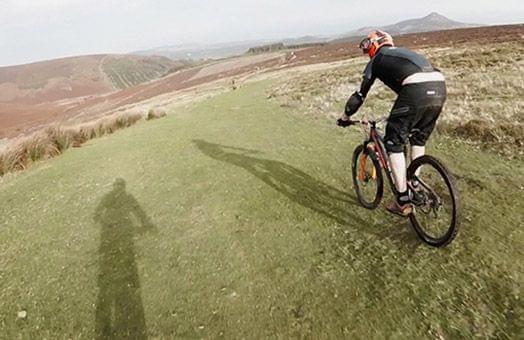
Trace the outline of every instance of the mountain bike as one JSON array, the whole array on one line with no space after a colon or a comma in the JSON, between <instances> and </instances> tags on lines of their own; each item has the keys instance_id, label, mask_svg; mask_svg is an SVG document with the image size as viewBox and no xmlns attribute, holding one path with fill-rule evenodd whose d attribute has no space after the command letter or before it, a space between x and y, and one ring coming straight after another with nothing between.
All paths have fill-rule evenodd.
<instances>
[{"instance_id":1,"label":"mountain bike","mask_svg":"<svg viewBox=\"0 0 524 340\"><path fill-rule=\"evenodd\" d=\"M443 247L452 242L458 232L459 222L459 196L453 177L445 165L438 159L428 154L412 161L407 170L407 181L413 206L413 212L409 215L409 219L417 235L426 243L434 247ZM361 120L351 120L350 125L362 125L367 138L354 151L352 162L352 175L354 187L359 201L362 206L371 210L375 209L380 205L384 192L384 172L394 196L398 195L388 155L386 151L382 134L378 131L377 124L385 122L387 118L373 121Z\"/></svg>"}]
</instances>

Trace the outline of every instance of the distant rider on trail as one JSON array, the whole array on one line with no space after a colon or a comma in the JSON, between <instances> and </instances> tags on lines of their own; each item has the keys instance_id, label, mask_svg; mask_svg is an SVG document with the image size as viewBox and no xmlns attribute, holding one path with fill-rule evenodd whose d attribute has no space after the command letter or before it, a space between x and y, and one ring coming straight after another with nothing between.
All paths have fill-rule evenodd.
<instances>
[{"instance_id":1,"label":"distant rider on trail","mask_svg":"<svg viewBox=\"0 0 524 340\"><path fill-rule=\"evenodd\" d=\"M389 116L384 141L390 159L396 186L399 193L397 199L386 206L387 211L402 216L408 216L413 210L406 177L406 160L403 150L409 138L412 160L424 155L426 142L434 129L446 99L446 86L444 76L436 69L430 63L425 57L407 49L395 47L392 37L388 33L378 30L373 32L360 43L359 48L371 58L365 69L361 86L349 99L345 108L345 112L337 122L339 126L346 127L350 125L350 117L356 113L363 103L372 85L377 78L399 95Z\"/></svg>"}]
</instances>

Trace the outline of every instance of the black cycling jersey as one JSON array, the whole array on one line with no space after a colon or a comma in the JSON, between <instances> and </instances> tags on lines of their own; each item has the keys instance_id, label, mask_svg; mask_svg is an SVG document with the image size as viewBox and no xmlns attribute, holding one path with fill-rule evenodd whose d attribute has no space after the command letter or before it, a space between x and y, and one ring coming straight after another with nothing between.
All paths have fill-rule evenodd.
<instances>
[{"instance_id":1,"label":"black cycling jersey","mask_svg":"<svg viewBox=\"0 0 524 340\"><path fill-rule=\"evenodd\" d=\"M350 116L358 111L373 84L377 78L399 95L403 85L403 83L408 77L417 73L428 73L437 71L425 57L405 48L400 48L383 45L367 65L364 72L363 79L360 89L348 100L345 111L348 116Z\"/></svg>"},{"instance_id":2,"label":"black cycling jersey","mask_svg":"<svg viewBox=\"0 0 524 340\"><path fill-rule=\"evenodd\" d=\"M378 52L369 62L364 72L363 81L359 92L365 99L376 78L380 79L381 81L399 95L404 80L408 77L416 73L431 72L437 71L425 57L405 48L400 48L384 46Z\"/></svg>"},{"instance_id":3,"label":"black cycling jersey","mask_svg":"<svg viewBox=\"0 0 524 340\"><path fill-rule=\"evenodd\" d=\"M389 118L384 139L387 151L395 153L402 152L408 137L412 145L424 146L432 132L439 117L446 98L446 87L443 75L431 65L425 57L407 49L388 46L383 46L366 66L361 87L349 99L346 105L345 112L347 116L351 116L358 111L374 82L377 78L399 95Z\"/></svg>"}]
</instances>

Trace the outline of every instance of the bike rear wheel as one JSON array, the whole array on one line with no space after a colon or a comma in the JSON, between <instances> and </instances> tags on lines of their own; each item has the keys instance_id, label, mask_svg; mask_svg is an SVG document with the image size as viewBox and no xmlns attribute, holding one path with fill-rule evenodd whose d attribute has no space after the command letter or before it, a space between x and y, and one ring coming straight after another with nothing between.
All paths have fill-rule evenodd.
<instances>
[{"instance_id":1,"label":"bike rear wheel","mask_svg":"<svg viewBox=\"0 0 524 340\"><path fill-rule=\"evenodd\" d=\"M459 203L458 192L451 174L441 161L431 156L426 155L413 161L409 167L407 172L408 180L412 183L418 184L413 192L413 197L414 213L410 215L410 220L418 236L426 243L435 247L443 247L452 242L458 232L459 220Z\"/></svg>"},{"instance_id":2,"label":"bike rear wheel","mask_svg":"<svg viewBox=\"0 0 524 340\"><path fill-rule=\"evenodd\" d=\"M363 145L359 145L354 151L352 163L352 175L354 187L359 201L361 205L368 209L375 209L379 206L383 196L383 176L380 164L374 153L367 150Z\"/></svg>"}]
</instances>

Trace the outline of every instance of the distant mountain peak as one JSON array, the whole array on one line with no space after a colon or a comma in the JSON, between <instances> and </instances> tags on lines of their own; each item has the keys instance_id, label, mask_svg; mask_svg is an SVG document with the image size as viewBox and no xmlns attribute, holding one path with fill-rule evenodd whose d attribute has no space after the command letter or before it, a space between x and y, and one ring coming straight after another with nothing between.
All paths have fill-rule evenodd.
<instances>
[{"instance_id":1,"label":"distant mountain peak","mask_svg":"<svg viewBox=\"0 0 524 340\"><path fill-rule=\"evenodd\" d=\"M433 12L431 13L425 17L425 19L440 18L444 18L449 20L448 18L443 15L442 15L437 12Z\"/></svg>"},{"instance_id":2,"label":"distant mountain peak","mask_svg":"<svg viewBox=\"0 0 524 340\"><path fill-rule=\"evenodd\" d=\"M436 12L433 12L419 20L429 22L431 22L436 23L434 22L441 23L456 23L456 22L448 18L447 17Z\"/></svg>"},{"instance_id":3,"label":"distant mountain peak","mask_svg":"<svg viewBox=\"0 0 524 340\"><path fill-rule=\"evenodd\" d=\"M379 28L393 35L400 35L410 33L418 33L423 32L444 30L471 27L478 27L479 25L462 23L452 20L441 14L436 12L433 12L424 17L413 19L405 20L392 25L384 26ZM369 27L365 27L350 33L346 37L357 36L361 36L367 33L370 29Z\"/></svg>"}]
</instances>

